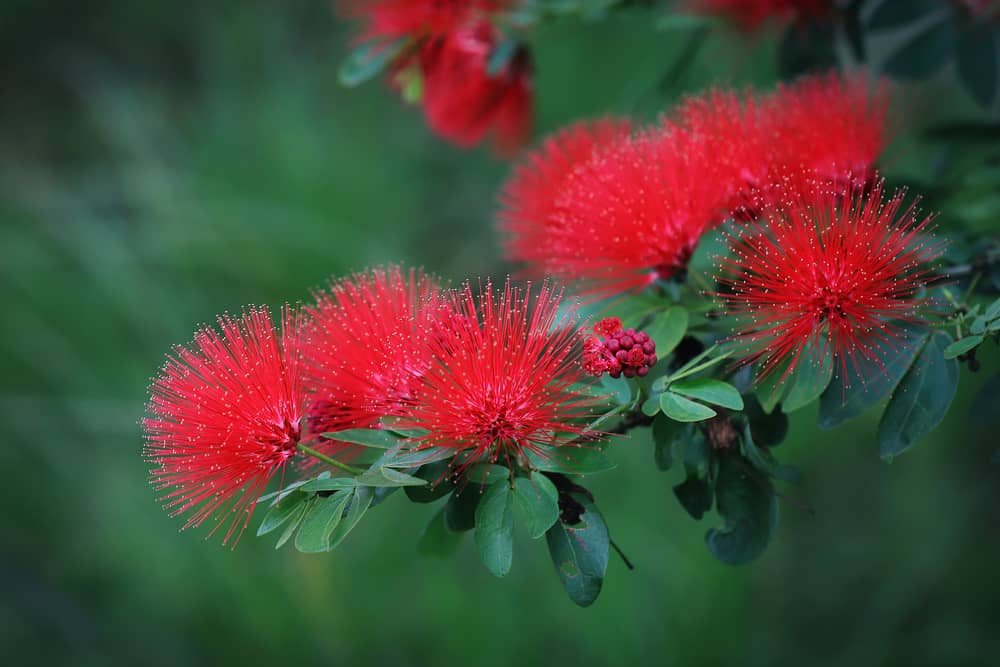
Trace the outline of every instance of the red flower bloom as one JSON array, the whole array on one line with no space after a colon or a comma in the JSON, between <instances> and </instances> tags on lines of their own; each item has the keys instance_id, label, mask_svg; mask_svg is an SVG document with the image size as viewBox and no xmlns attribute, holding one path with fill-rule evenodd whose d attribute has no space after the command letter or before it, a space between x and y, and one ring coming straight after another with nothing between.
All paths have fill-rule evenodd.
<instances>
[{"instance_id":1,"label":"red flower bloom","mask_svg":"<svg viewBox=\"0 0 1000 667\"><path fill-rule=\"evenodd\" d=\"M584 352L581 363L585 371L590 375L599 376L607 372L611 377L618 378L623 374L627 377L645 377L656 362L655 344L646 333L632 329L623 329L621 320L617 318L605 318L594 324L594 332L605 340L595 337L588 338L584 343Z\"/></svg>"},{"instance_id":2,"label":"red flower bloom","mask_svg":"<svg viewBox=\"0 0 1000 667\"><path fill-rule=\"evenodd\" d=\"M444 35L472 19L495 11L505 3L498 0L347 0L343 3L345 14L350 17L368 20L368 28L363 39L380 38L394 38L404 36Z\"/></svg>"},{"instance_id":3,"label":"red flower bloom","mask_svg":"<svg viewBox=\"0 0 1000 667\"><path fill-rule=\"evenodd\" d=\"M560 295L544 285L532 304L529 295L511 287L509 280L498 295L488 282L476 298L470 286L453 294L454 325L430 341L437 360L423 376L420 393L400 412L405 427L425 429L430 433L417 440L416 448L445 447L468 453L465 466L480 461L529 464L528 453L546 456L542 447L567 445L586 430L575 422L590 415L597 401L573 386L586 381L578 362L579 332L568 318L558 314Z\"/></svg>"},{"instance_id":4,"label":"red flower bloom","mask_svg":"<svg viewBox=\"0 0 1000 667\"><path fill-rule=\"evenodd\" d=\"M828 74L804 77L790 85L781 85L763 104L767 122L766 132L773 154L772 169L775 173L806 172L831 183L843 185L850 179L859 187L873 181L876 161L888 142L887 120L889 97L888 85L883 80L874 84L866 75L843 76L835 71Z\"/></svg>"},{"instance_id":5,"label":"red flower bloom","mask_svg":"<svg viewBox=\"0 0 1000 667\"><path fill-rule=\"evenodd\" d=\"M773 148L760 104L751 92L747 92L742 101L735 91L718 88L698 96L687 98L665 124L668 129L676 124L702 145L701 150L712 157L717 169L714 179L726 211L740 211L746 204L747 195L768 185L773 166L767 157Z\"/></svg>"},{"instance_id":6,"label":"red flower bloom","mask_svg":"<svg viewBox=\"0 0 1000 667\"><path fill-rule=\"evenodd\" d=\"M496 151L506 154L513 153L525 142L531 132L533 107L530 56L524 48L520 48L500 70L494 73L488 72L489 61L500 40L500 33L486 20L461 26L443 36L427 40L416 55L422 77L422 101L428 124L436 133L462 147L468 148L480 143L487 134L492 134Z\"/></svg>"},{"instance_id":7,"label":"red flower bloom","mask_svg":"<svg viewBox=\"0 0 1000 667\"><path fill-rule=\"evenodd\" d=\"M152 383L146 418L141 422L146 433L144 457L157 466L150 473L155 489L170 489L163 498L172 516L193 511L182 528L201 525L211 514L219 512L210 535L229 517L233 517L222 543L241 535L251 516L256 500L274 474L280 471L294 454L301 435L305 396L301 386L300 341L298 331L298 315L286 309L283 313L281 334L276 333L267 308L253 308L236 320L227 315L219 318L222 334L207 326L196 333L191 347L177 347Z\"/></svg>"},{"instance_id":8,"label":"red flower bloom","mask_svg":"<svg viewBox=\"0 0 1000 667\"><path fill-rule=\"evenodd\" d=\"M501 222L514 235L508 246L508 258L527 263L537 272L586 281L589 293L610 296L626 290L643 288L658 278L668 278L683 269L702 233L722 219L723 196L718 183L719 166L704 144L688 133L676 130L620 137L579 164L551 191L551 205L547 208L539 197L522 206L512 201L520 193L516 187L508 186L507 212ZM520 219L537 211L541 214L536 220Z\"/></svg>"},{"instance_id":9,"label":"red flower bloom","mask_svg":"<svg viewBox=\"0 0 1000 667\"><path fill-rule=\"evenodd\" d=\"M761 378L787 363L786 374L797 368L810 347L814 355L830 351L842 372L866 362L885 368L877 352L879 343L906 344L906 324L921 323L921 302L915 295L928 280L928 262L940 255L940 248L924 236L931 218L919 219L914 205L902 210L904 195L901 191L884 200L880 181L867 196L849 184L846 194L825 184L787 195L785 205L766 208L763 221L739 229L731 240L735 256L723 260L721 282L726 309L736 320L734 339L746 345L745 363L761 361Z\"/></svg>"},{"instance_id":10,"label":"red flower bloom","mask_svg":"<svg viewBox=\"0 0 1000 667\"><path fill-rule=\"evenodd\" d=\"M735 22L743 29L749 31L758 27L761 23L770 18L775 18L780 20L795 19L812 16L819 16L829 13L833 8L833 0L692 0L690 3L693 10L700 13L715 14L727 17Z\"/></svg>"},{"instance_id":11,"label":"red flower bloom","mask_svg":"<svg viewBox=\"0 0 1000 667\"><path fill-rule=\"evenodd\" d=\"M631 123L628 119L609 118L575 123L549 137L517 167L501 192L500 198L503 208L499 215L499 228L508 235L506 252L509 257L526 260L533 256L538 244L546 235L546 226L543 221L550 220L556 209L556 202L561 188L571 173L582 164L588 161L595 152L629 136L631 132Z\"/></svg>"},{"instance_id":12,"label":"red flower bloom","mask_svg":"<svg viewBox=\"0 0 1000 667\"><path fill-rule=\"evenodd\" d=\"M305 350L308 392L313 401L310 410L310 429L317 433L378 426L379 419L396 411L399 404L413 399L432 357L427 338L438 331L442 310L436 283L426 275L412 270L405 274L398 266L358 274L332 283L328 290L315 292L316 306L307 308L310 319ZM313 446L323 454L347 460L356 452L352 445L325 438Z\"/></svg>"}]
</instances>

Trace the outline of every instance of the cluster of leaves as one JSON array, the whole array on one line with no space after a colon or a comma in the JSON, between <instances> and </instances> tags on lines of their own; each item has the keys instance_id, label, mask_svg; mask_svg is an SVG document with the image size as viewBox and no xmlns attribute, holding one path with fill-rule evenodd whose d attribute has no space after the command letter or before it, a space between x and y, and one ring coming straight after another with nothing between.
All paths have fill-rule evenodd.
<instances>
[{"instance_id":1,"label":"cluster of leaves","mask_svg":"<svg viewBox=\"0 0 1000 667\"><path fill-rule=\"evenodd\" d=\"M278 491L261 497L258 502L270 506L257 531L258 537L281 530L275 547L291 542L302 553L327 552L339 546L368 510L402 488L410 502L429 503L444 500L419 539L420 552L443 557L455 551L464 533L472 531L476 548L488 570L499 578L508 574L512 564L515 507L532 539L546 538L550 555L571 599L582 606L591 605L600 591L608 561L610 540L606 525L588 490L570 481L570 476L598 473L615 467L597 445L566 451L541 449L532 453L531 469L484 463L471 463L449 448L409 449L408 440L420 434L387 428L341 431L325 435L368 449L378 455L361 475L336 477L325 471L312 479L295 482Z\"/></svg>"}]
</instances>

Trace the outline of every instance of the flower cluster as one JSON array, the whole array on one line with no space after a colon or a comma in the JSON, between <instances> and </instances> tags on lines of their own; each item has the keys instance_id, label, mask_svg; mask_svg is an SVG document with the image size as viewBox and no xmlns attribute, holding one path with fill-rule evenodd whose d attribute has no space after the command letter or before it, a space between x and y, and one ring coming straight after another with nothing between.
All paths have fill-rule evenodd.
<instances>
[{"instance_id":1,"label":"flower cluster","mask_svg":"<svg viewBox=\"0 0 1000 667\"><path fill-rule=\"evenodd\" d=\"M350 0L345 3L345 13L368 23L363 38L385 49L398 49L390 66L391 80L406 100L422 103L427 123L435 133L462 147L472 147L492 135L494 147L500 154L512 154L525 142L531 132L533 109L531 57L526 47L509 42L494 20L510 3L496 0Z\"/></svg>"},{"instance_id":2,"label":"flower cluster","mask_svg":"<svg viewBox=\"0 0 1000 667\"><path fill-rule=\"evenodd\" d=\"M507 282L498 293L489 283L475 293L469 285L460 290L445 290L423 273L391 267L355 274L314 293L315 303L301 310L285 309L279 334L266 308L251 309L239 318L221 317L221 335L210 327L199 331L191 348L179 347L153 382L144 427L148 440L143 455L153 464L152 479L173 514L192 512L184 527L195 526L217 514L216 529L228 515L233 517L224 541L239 538L265 485L300 453L348 471L355 447L335 438L339 430L380 427L385 417L427 433L413 442L413 448L446 447L464 455L465 464L498 460L530 467L530 454L546 456L544 448L575 445L598 401L580 389L587 381L579 362L582 337L572 308L560 310L561 294L544 285L535 299Z\"/></svg>"},{"instance_id":3,"label":"flower cluster","mask_svg":"<svg viewBox=\"0 0 1000 667\"><path fill-rule=\"evenodd\" d=\"M590 375L599 376L606 373L615 379L624 375L628 378L646 376L657 361L655 344L647 333L630 329L624 329L620 318L603 318L594 325L594 332L598 336L588 338L584 344L584 353L581 362L585 371Z\"/></svg>"},{"instance_id":4,"label":"flower cluster","mask_svg":"<svg viewBox=\"0 0 1000 667\"><path fill-rule=\"evenodd\" d=\"M602 297L642 289L657 280L681 275L702 234L730 218L754 219L790 174L828 181L836 188L870 182L876 160L886 144L887 91L882 83L872 88L868 77L833 74L806 77L764 96L718 89L685 101L656 127L633 130L625 121L607 120L576 124L549 139L517 168L503 190L498 224L506 236L506 255L535 273L582 281L586 292Z\"/></svg>"}]
</instances>

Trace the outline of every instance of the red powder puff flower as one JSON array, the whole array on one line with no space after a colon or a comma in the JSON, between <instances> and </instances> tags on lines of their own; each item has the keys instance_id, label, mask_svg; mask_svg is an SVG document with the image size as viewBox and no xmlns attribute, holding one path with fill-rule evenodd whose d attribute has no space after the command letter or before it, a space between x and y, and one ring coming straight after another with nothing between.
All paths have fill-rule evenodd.
<instances>
[{"instance_id":1,"label":"red powder puff flower","mask_svg":"<svg viewBox=\"0 0 1000 667\"><path fill-rule=\"evenodd\" d=\"M395 38L405 36L443 35L478 16L482 16L495 11L505 3L498 0L344 0L344 12L348 17L367 20L368 27L363 39L382 38Z\"/></svg>"},{"instance_id":2,"label":"red powder puff flower","mask_svg":"<svg viewBox=\"0 0 1000 667\"><path fill-rule=\"evenodd\" d=\"M629 290L644 288L658 278L667 279L683 269L702 233L721 221L724 197L718 183L718 165L704 143L687 133L676 129L623 137L598 150L566 176L563 183L552 192L551 213L535 220L519 220L517 225L506 223L513 236L508 245L508 258L528 264L534 272L585 281L587 293L608 297ZM533 202L525 210L545 211L545 207ZM507 201L507 211L519 211L517 203ZM517 190L507 187L511 198L517 197Z\"/></svg>"},{"instance_id":3,"label":"red powder puff flower","mask_svg":"<svg viewBox=\"0 0 1000 667\"><path fill-rule=\"evenodd\" d=\"M735 91L718 88L685 100L664 124L669 129L673 124L681 128L700 144L703 152L712 156L717 170L714 180L725 203L723 208L741 217L753 217L742 214L748 195L768 186L773 161L768 159L772 146L759 103L752 93L747 92L742 100Z\"/></svg>"},{"instance_id":4,"label":"red powder puff flower","mask_svg":"<svg viewBox=\"0 0 1000 667\"><path fill-rule=\"evenodd\" d=\"M828 14L833 8L833 0L690 0L691 9L699 13L714 14L726 17L738 24L743 30L750 31L756 28L767 19L774 18L780 20L797 19Z\"/></svg>"},{"instance_id":5,"label":"red powder puff flower","mask_svg":"<svg viewBox=\"0 0 1000 667\"><path fill-rule=\"evenodd\" d=\"M771 159L773 173L806 172L817 178L841 186L851 179L858 188L874 179L875 163L888 142L887 117L889 98L888 84L882 80L874 84L868 76L861 74L843 76L835 71L828 74L804 77L789 85L782 85L762 104L767 120L767 134L773 155Z\"/></svg>"},{"instance_id":6,"label":"red powder puff flower","mask_svg":"<svg viewBox=\"0 0 1000 667\"><path fill-rule=\"evenodd\" d=\"M157 490L170 489L163 498L172 516L192 511L183 528L201 525L213 512L217 514L211 536L231 515L232 519L222 543L241 535L266 484L296 452L302 433L305 396L301 383L299 316L288 309L283 310L281 334L276 332L267 308L252 308L236 320L227 315L220 317L221 334L208 326L196 333L191 347L177 347L151 384L147 415L142 424L147 436L143 456L157 467L151 471L151 481Z\"/></svg>"},{"instance_id":7,"label":"red powder puff flower","mask_svg":"<svg viewBox=\"0 0 1000 667\"><path fill-rule=\"evenodd\" d=\"M819 356L830 350L842 374L850 363L853 368L884 368L885 362L879 358L879 345L897 349L907 343L907 325L921 323L921 301L915 295L928 282L928 262L940 255L940 248L925 236L931 218L920 219L914 205L902 209L905 193L899 192L884 200L882 181L878 181L868 195L849 185L846 193L821 183L811 189L788 194L785 205L768 207L761 222L744 227L731 239L734 256L722 261L721 294L728 312L736 318L734 339L746 346L745 363L761 361L761 378L783 366L791 374L810 350Z\"/></svg>"},{"instance_id":8,"label":"red powder puff flower","mask_svg":"<svg viewBox=\"0 0 1000 667\"><path fill-rule=\"evenodd\" d=\"M566 446L586 430L577 422L592 417L597 400L576 388L586 381L579 364L579 332L569 315L559 315L560 295L544 285L533 303L528 294L511 287L509 280L497 295L489 282L476 296L469 285L452 295L457 324L431 341L437 360L423 376L421 389L415 400L401 412L402 422L409 428L427 429L429 434L417 440L417 448L444 447L467 453L464 466L480 461L530 464L529 453L545 457L543 447Z\"/></svg>"},{"instance_id":9,"label":"red powder puff flower","mask_svg":"<svg viewBox=\"0 0 1000 667\"><path fill-rule=\"evenodd\" d=\"M435 281L418 271L390 267L385 269L378 268L333 282L328 289L314 293L316 305L308 308L307 345L305 349L307 388L313 402L310 408L310 429L317 433L378 426L379 419L396 411L401 403L414 399L422 376L430 364L432 353L427 341L441 329L438 323L444 310ZM343 460L357 452L351 445L330 439L316 441L314 448L322 453Z\"/></svg>"},{"instance_id":10,"label":"red powder puff flower","mask_svg":"<svg viewBox=\"0 0 1000 667\"><path fill-rule=\"evenodd\" d=\"M513 174L502 190L500 200L503 207L498 217L499 227L508 236L506 251L509 257L524 258L531 255L538 242L544 237L546 226L542 223L552 216L560 189L569 175L580 165L587 162L595 152L629 136L631 132L631 123L628 119L609 118L575 123L548 137L541 146L514 169Z\"/></svg>"},{"instance_id":11,"label":"red powder puff flower","mask_svg":"<svg viewBox=\"0 0 1000 667\"><path fill-rule=\"evenodd\" d=\"M657 360L655 353L655 344L647 333L630 329L623 329L621 320L617 318L605 318L594 324L594 332L605 340L595 337L587 338L584 343L584 353L581 361L584 371L590 375L599 376L606 372L612 377L617 378L624 374L628 378L646 376Z\"/></svg>"},{"instance_id":12,"label":"red powder puff flower","mask_svg":"<svg viewBox=\"0 0 1000 667\"><path fill-rule=\"evenodd\" d=\"M495 148L500 154L511 154L523 145L531 132L533 108L530 56L522 46L497 72L488 72L490 58L500 41L500 33L490 22L483 20L459 27L445 35L427 40L416 56L422 78L422 101L427 122L434 132L462 147L469 148L481 142L488 134L492 134Z\"/></svg>"}]
</instances>

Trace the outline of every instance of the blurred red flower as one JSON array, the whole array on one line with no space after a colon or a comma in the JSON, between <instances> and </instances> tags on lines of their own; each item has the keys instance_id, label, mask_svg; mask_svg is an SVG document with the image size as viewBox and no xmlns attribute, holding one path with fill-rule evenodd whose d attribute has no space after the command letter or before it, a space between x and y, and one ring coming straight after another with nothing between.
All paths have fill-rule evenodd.
<instances>
[{"instance_id":1,"label":"blurred red flower","mask_svg":"<svg viewBox=\"0 0 1000 667\"><path fill-rule=\"evenodd\" d=\"M462 468L477 462L517 463L530 467L529 454L547 457L543 447L570 445L585 429L578 421L592 416L597 400L580 390L587 380L579 366L580 334L569 314L560 314L560 294L545 285L534 300L525 292L511 286L509 279L498 293L489 282L475 294L470 286L453 294L454 324L430 340L436 361L422 377L422 386L412 402L400 411L403 426L428 430L428 435L416 439L416 448L445 447L466 454Z\"/></svg>"},{"instance_id":2,"label":"blurred red flower","mask_svg":"<svg viewBox=\"0 0 1000 667\"><path fill-rule=\"evenodd\" d=\"M190 347L177 347L151 384L147 415L141 423L146 434L144 457L157 467L151 470L151 480L156 490L168 490L162 499L172 516L192 511L183 528L201 525L210 515L217 514L210 536L231 517L223 542L241 536L251 516L256 501L273 475L284 470L285 463L294 455L302 434L302 420L306 399L301 380L299 314L288 309L283 310L280 336L276 331L267 308L252 308L235 319L226 314L218 319L222 333L206 326L197 332Z\"/></svg>"},{"instance_id":3,"label":"blurred red flower","mask_svg":"<svg viewBox=\"0 0 1000 667\"><path fill-rule=\"evenodd\" d=\"M863 72L845 76L833 70L829 74L803 77L791 84L780 84L775 92L761 102L766 127L764 133L770 143L772 170L776 173L804 172L835 185L844 186L849 179L859 186L873 181L876 161L889 141L888 121L889 89L886 80L874 80Z\"/></svg>"},{"instance_id":4,"label":"blurred red flower","mask_svg":"<svg viewBox=\"0 0 1000 667\"><path fill-rule=\"evenodd\" d=\"M810 363L829 350L842 373L851 368L884 368L886 362L879 357L879 345L902 348L907 340L907 325L920 324L922 301L916 296L929 278L929 262L940 255L941 249L927 234L930 218L919 218L915 203L903 209L903 191L884 199L881 180L866 194L849 183L845 191L822 182L786 194L782 204L767 207L760 222L735 229L731 241L733 255L722 259L720 283L726 311L735 318L734 340L745 346L744 363L761 362L759 379L782 367L788 375L809 356Z\"/></svg>"},{"instance_id":5,"label":"blurred red flower","mask_svg":"<svg viewBox=\"0 0 1000 667\"><path fill-rule=\"evenodd\" d=\"M498 217L500 230L506 235L506 252L509 257L524 260L531 259L546 235L546 221L553 215L561 188L572 172L590 159L595 152L629 136L631 132L631 122L627 119L607 118L575 123L548 137L540 147L528 155L515 169L500 194L502 209Z\"/></svg>"},{"instance_id":6,"label":"blurred red flower","mask_svg":"<svg viewBox=\"0 0 1000 667\"><path fill-rule=\"evenodd\" d=\"M405 36L418 37L426 35L444 35L473 19L495 11L506 3L499 0L344 0L343 12L347 17L366 20L369 26L361 39L392 38Z\"/></svg>"},{"instance_id":7,"label":"blurred red flower","mask_svg":"<svg viewBox=\"0 0 1000 667\"><path fill-rule=\"evenodd\" d=\"M422 78L422 102L428 125L439 135L464 148L469 148L483 141L487 135L491 135L497 153L508 155L514 153L524 144L531 132L533 115L532 68L529 53L522 46L495 72L489 72L490 57L498 47L501 35L487 20L460 26L446 35L426 40L417 56Z\"/></svg>"},{"instance_id":8,"label":"blurred red flower","mask_svg":"<svg viewBox=\"0 0 1000 667\"><path fill-rule=\"evenodd\" d=\"M586 293L598 296L612 296L625 291L643 288L659 278L666 279L683 270L701 234L722 220L724 197L719 184L720 167L714 156L707 151L707 144L686 132L673 128L630 136L624 133L598 150L593 150L570 171L559 165L564 156L545 148L529 158L527 164L554 162L553 172L568 172L548 195L551 205L535 195L545 190L524 187L520 174L507 187L501 225L513 235L506 248L509 259L525 263L536 273L583 281ZM524 205L516 201L523 193L532 196Z\"/></svg>"}]
</instances>

